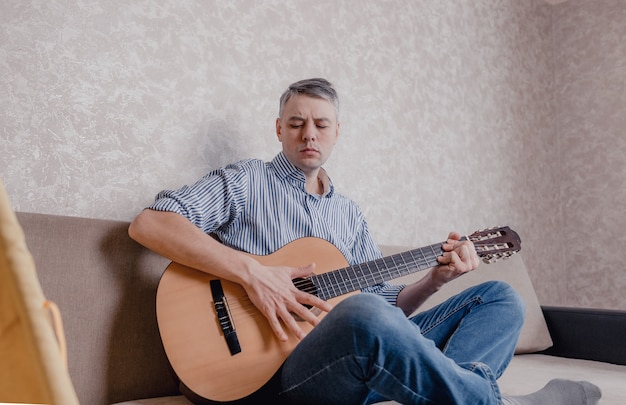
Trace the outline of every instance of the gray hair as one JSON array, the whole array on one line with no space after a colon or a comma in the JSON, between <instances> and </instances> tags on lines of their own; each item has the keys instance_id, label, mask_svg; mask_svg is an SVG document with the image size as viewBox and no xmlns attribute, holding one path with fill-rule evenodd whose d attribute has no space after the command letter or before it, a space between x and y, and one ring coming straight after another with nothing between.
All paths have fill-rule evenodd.
<instances>
[{"instance_id":1,"label":"gray hair","mask_svg":"<svg viewBox=\"0 0 626 405\"><path fill-rule=\"evenodd\" d=\"M335 107L337 118L339 117L339 101L337 93L330 82L322 78L313 78L299 81L292 84L288 88L280 97L279 117L282 117L283 110L285 105L290 98L295 95L305 95L311 97L324 99L332 103Z\"/></svg>"}]
</instances>

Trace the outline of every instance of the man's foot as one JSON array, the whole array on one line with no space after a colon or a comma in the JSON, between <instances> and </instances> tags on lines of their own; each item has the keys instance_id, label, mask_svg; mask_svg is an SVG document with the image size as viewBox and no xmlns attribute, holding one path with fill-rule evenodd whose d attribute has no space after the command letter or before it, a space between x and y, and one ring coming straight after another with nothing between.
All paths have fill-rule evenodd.
<instances>
[{"instance_id":1,"label":"man's foot","mask_svg":"<svg viewBox=\"0 0 626 405\"><path fill-rule=\"evenodd\" d=\"M587 381L576 381L560 379L553 379L542 389L532 394L521 396L506 396L502 398L504 405L539 405L546 404L555 405L559 404L566 405L597 405L601 395L601 391L599 387Z\"/></svg>"}]
</instances>

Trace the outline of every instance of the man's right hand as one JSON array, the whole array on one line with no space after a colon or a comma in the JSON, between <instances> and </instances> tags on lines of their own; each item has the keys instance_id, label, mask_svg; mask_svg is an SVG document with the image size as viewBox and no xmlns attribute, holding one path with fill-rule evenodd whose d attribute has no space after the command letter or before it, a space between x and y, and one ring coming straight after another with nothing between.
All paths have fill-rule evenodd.
<instances>
[{"instance_id":1,"label":"man's right hand","mask_svg":"<svg viewBox=\"0 0 626 405\"><path fill-rule=\"evenodd\" d=\"M315 263L300 268L284 266L277 267L271 266L263 266L250 257L256 264L252 263L242 284L252 302L256 307L266 318L277 337L282 341L286 341L288 336L283 327L283 323L301 340L306 334L298 324L295 317L299 317L314 326L318 324L320 320L306 305L315 307L327 312L333 308L330 304L316 296L300 290L293 283L293 279L307 277L315 270Z\"/></svg>"}]
</instances>

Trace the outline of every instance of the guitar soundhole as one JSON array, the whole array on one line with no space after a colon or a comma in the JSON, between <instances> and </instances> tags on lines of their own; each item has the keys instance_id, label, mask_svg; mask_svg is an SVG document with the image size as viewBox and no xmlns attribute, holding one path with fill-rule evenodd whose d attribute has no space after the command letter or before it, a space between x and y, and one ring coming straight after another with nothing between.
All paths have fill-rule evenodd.
<instances>
[{"instance_id":1,"label":"guitar soundhole","mask_svg":"<svg viewBox=\"0 0 626 405\"><path fill-rule=\"evenodd\" d=\"M317 289L314 283L310 279L302 278L297 278L293 280L294 285L300 290L317 296ZM307 304L303 304L309 309L313 309L311 310L317 315L322 312L319 309ZM305 321L296 314L292 313L292 316L298 321Z\"/></svg>"}]
</instances>

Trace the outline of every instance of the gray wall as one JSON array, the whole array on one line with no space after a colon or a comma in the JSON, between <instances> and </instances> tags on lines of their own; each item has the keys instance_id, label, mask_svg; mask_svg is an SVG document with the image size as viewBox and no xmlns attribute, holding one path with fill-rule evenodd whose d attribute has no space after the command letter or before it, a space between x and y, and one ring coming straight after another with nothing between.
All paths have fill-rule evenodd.
<instances>
[{"instance_id":1,"label":"gray wall","mask_svg":"<svg viewBox=\"0 0 626 405\"><path fill-rule=\"evenodd\" d=\"M467 232L497 225L510 225L523 236L523 256L543 304L626 308L626 275L621 266L621 249L625 245L626 149L625 124L626 0L570 1L552 6L540 0L474 1L439 0L245 1L34 1L0 2L0 173L16 210L91 217L130 220L162 189L192 182L212 168L249 156L270 159L281 149L273 131L280 94L289 83L306 77L325 76L337 86L342 97L341 138L327 169L340 190L360 203L380 244L424 245L444 240L449 230Z\"/></svg>"}]
</instances>

